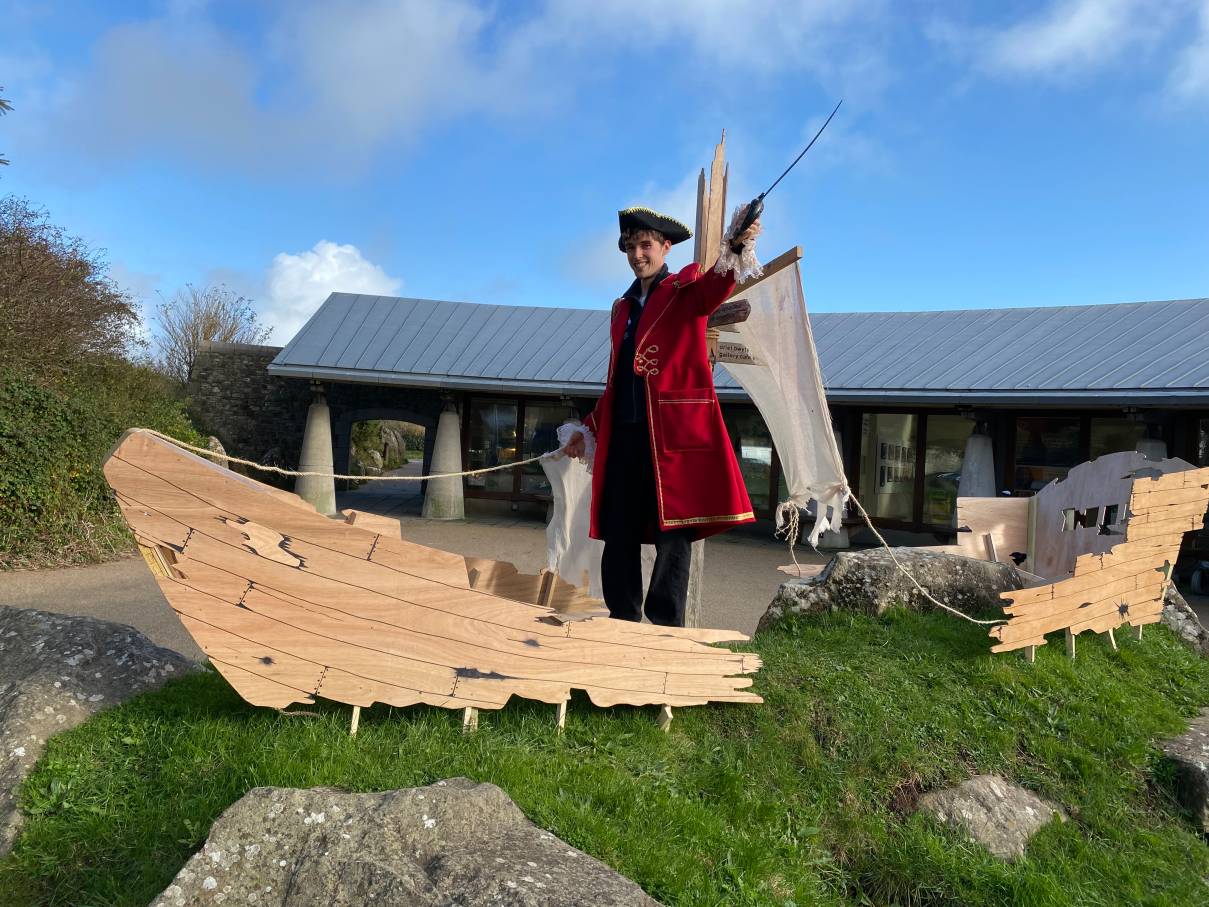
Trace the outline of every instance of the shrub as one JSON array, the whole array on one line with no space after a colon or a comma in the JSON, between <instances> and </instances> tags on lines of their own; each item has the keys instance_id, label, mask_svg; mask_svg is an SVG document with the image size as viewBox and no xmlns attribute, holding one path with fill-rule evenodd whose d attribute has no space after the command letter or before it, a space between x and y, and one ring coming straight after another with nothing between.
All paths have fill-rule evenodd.
<instances>
[{"instance_id":1,"label":"shrub","mask_svg":"<svg viewBox=\"0 0 1209 907\"><path fill-rule=\"evenodd\" d=\"M194 444L204 441L190 424L168 381L149 367L110 357L95 357L76 364L73 371L49 383L11 369L0 371L0 569L96 562L129 550L134 545L101 470L102 463L126 428L149 427Z\"/></svg>"},{"instance_id":2,"label":"shrub","mask_svg":"<svg viewBox=\"0 0 1209 907\"><path fill-rule=\"evenodd\" d=\"M50 223L46 212L32 207L26 200L11 196L0 199L0 361L7 368L24 368L43 376L71 372L81 355L118 356L137 343L137 313L130 299L108 275L108 266L102 253Z\"/></svg>"}]
</instances>

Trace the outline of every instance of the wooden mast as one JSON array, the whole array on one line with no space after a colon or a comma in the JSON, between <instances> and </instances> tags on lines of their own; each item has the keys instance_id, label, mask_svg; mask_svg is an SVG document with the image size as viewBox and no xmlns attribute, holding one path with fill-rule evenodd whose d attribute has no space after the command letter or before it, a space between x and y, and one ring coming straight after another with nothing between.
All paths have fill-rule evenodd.
<instances>
[{"instance_id":1,"label":"wooden mast","mask_svg":"<svg viewBox=\"0 0 1209 907\"><path fill-rule=\"evenodd\" d=\"M724 229L728 167L725 161L725 130L715 148L707 187L705 169L699 173L695 222L694 259L703 269L712 267L717 260ZM701 627L701 601L704 577L704 540L692 543L689 581L685 613L685 627ZM718 340L718 330L712 328L707 330L707 340L713 362ZM665 718L670 724L670 708Z\"/></svg>"}]
</instances>

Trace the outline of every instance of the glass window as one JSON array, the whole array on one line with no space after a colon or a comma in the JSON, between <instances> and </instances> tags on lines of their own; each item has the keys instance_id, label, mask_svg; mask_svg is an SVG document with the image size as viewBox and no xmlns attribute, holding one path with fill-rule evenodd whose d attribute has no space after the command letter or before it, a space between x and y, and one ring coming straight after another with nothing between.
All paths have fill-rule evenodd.
<instances>
[{"instance_id":1,"label":"glass window","mask_svg":"<svg viewBox=\"0 0 1209 907\"><path fill-rule=\"evenodd\" d=\"M1016 420L1014 493L1034 494L1055 478L1065 477L1070 468L1085 460L1080 445L1080 420L1073 417L1025 417Z\"/></svg>"},{"instance_id":2,"label":"glass window","mask_svg":"<svg viewBox=\"0 0 1209 907\"><path fill-rule=\"evenodd\" d=\"M575 411L566 403L547 403L525 400L521 459L527 459L558 448L557 429L567 420L576 416ZM539 462L522 466L521 492L551 496L551 487Z\"/></svg>"},{"instance_id":3,"label":"glass window","mask_svg":"<svg viewBox=\"0 0 1209 907\"><path fill-rule=\"evenodd\" d=\"M724 411L724 418L754 512L767 514L770 508L769 493L773 445L771 436L758 410L745 408Z\"/></svg>"},{"instance_id":4,"label":"glass window","mask_svg":"<svg viewBox=\"0 0 1209 907\"><path fill-rule=\"evenodd\" d=\"M516 429L517 407L516 402L480 400L472 400L470 404L467 469L480 469L518 460ZM491 491L511 492L513 488L513 470L502 470L484 475L467 477L467 487Z\"/></svg>"},{"instance_id":5,"label":"glass window","mask_svg":"<svg viewBox=\"0 0 1209 907\"><path fill-rule=\"evenodd\" d=\"M1145 434L1145 425L1142 421L1119 418L1092 418L1090 430L1090 450L1089 457L1093 458L1110 453L1135 450L1138 442Z\"/></svg>"},{"instance_id":6,"label":"glass window","mask_svg":"<svg viewBox=\"0 0 1209 907\"><path fill-rule=\"evenodd\" d=\"M916 416L911 414L865 413L862 418L860 490L864 504L872 516L911 522L914 514L914 488L916 457Z\"/></svg>"},{"instance_id":7,"label":"glass window","mask_svg":"<svg viewBox=\"0 0 1209 907\"><path fill-rule=\"evenodd\" d=\"M966 443L975 426L974 420L957 415L928 415L926 436L924 494L922 522L943 527L953 525L956 514L956 498Z\"/></svg>"}]
</instances>

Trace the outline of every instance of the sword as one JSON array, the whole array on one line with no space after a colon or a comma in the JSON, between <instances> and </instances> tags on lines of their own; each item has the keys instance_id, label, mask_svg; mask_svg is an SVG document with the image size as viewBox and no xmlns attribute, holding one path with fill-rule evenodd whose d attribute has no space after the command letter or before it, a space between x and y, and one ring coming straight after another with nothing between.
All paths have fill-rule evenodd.
<instances>
[{"instance_id":1,"label":"sword","mask_svg":"<svg viewBox=\"0 0 1209 907\"><path fill-rule=\"evenodd\" d=\"M735 232L735 237L741 236L761 215L764 207L763 200L800 160L818 139L838 110L843 101L841 99L811 140L802 151L777 179L773 183L770 187L750 202L745 216ZM736 240L732 240L730 247L735 254L741 254L744 245Z\"/></svg>"}]
</instances>

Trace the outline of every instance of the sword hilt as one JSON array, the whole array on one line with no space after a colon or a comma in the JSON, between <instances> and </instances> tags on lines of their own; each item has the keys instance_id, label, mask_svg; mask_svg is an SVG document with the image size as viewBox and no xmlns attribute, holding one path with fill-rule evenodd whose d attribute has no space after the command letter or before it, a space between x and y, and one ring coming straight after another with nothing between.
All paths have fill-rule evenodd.
<instances>
[{"instance_id":1,"label":"sword hilt","mask_svg":"<svg viewBox=\"0 0 1209 907\"><path fill-rule=\"evenodd\" d=\"M764 193L749 202L745 216L737 228L730 244L731 251L736 254L741 254L744 244L737 239L756 222L765 207L763 203Z\"/></svg>"}]
</instances>

